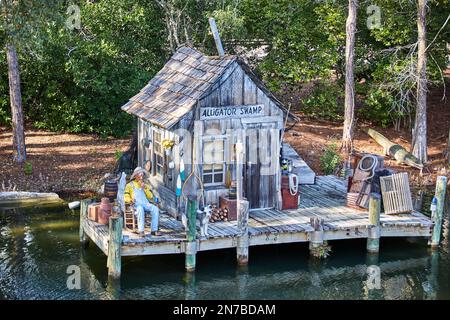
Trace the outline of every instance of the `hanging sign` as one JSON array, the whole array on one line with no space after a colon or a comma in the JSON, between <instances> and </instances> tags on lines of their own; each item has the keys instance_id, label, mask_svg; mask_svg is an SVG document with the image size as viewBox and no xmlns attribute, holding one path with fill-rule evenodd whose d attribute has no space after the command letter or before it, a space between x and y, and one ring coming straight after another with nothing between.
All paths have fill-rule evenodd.
<instances>
[{"instance_id":1,"label":"hanging sign","mask_svg":"<svg viewBox=\"0 0 450 320\"><path fill-rule=\"evenodd\" d=\"M238 105L234 106L212 107L206 107L200 108L200 120L220 119L235 118L243 118L248 117L263 116L265 115L264 108L264 104L258 104L256 105Z\"/></svg>"}]
</instances>

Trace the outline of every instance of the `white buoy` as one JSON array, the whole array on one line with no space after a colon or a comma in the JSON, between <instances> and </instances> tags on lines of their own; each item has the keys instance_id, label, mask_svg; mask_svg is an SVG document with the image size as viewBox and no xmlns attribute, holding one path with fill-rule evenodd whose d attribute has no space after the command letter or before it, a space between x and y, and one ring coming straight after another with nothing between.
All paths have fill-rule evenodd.
<instances>
[{"instance_id":1,"label":"white buoy","mask_svg":"<svg viewBox=\"0 0 450 320\"><path fill-rule=\"evenodd\" d=\"M75 202L70 202L68 205L69 209L75 209L79 207L80 205L80 201L73 201Z\"/></svg>"}]
</instances>

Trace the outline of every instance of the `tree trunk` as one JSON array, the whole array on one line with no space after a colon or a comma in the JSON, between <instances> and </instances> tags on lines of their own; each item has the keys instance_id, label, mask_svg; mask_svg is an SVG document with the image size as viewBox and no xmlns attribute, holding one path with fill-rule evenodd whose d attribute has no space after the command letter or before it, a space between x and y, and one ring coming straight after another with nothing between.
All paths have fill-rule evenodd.
<instances>
[{"instance_id":1,"label":"tree trunk","mask_svg":"<svg viewBox=\"0 0 450 320\"><path fill-rule=\"evenodd\" d=\"M12 119L13 141L13 155L14 161L21 163L26 161L26 151L24 129L23 116L21 92L20 78L18 60L17 51L13 45L9 44L7 47L8 75L9 79L10 99Z\"/></svg>"},{"instance_id":2,"label":"tree trunk","mask_svg":"<svg viewBox=\"0 0 450 320\"><path fill-rule=\"evenodd\" d=\"M427 82L426 67L427 63L426 48L426 12L427 0L418 0L417 5L418 48L417 77L417 102L415 123L412 140L412 154L418 158L421 163L427 162Z\"/></svg>"},{"instance_id":3,"label":"tree trunk","mask_svg":"<svg viewBox=\"0 0 450 320\"><path fill-rule=\"evenodd\" d=\"M353 140L354 118L355 95L354 72L354 53L356 29L357 10L358 0L349 0L349 11L346 23L346 48L345 93L345 116L341 150L350 155L353 149Z\"/></svg>"}]
</instances>

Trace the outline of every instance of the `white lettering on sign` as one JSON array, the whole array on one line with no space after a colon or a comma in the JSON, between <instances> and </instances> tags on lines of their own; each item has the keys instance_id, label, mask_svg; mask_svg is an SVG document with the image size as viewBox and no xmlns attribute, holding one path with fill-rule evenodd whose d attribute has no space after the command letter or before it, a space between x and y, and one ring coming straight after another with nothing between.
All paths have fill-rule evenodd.
<instances>
[{"instance_id":1,"label":"white lettering on sign","mask_svg":"<svg viewBox=\"0 0 450 320\"><path fill-rule=\"evenodd\" d=\"M200 120L218 119L229 118L256 117L254 116L264 116L264 105L259 104L257 105L241 105L235 106L213 107L208 107L200 108Z\"/></svg>"}]
</instances>

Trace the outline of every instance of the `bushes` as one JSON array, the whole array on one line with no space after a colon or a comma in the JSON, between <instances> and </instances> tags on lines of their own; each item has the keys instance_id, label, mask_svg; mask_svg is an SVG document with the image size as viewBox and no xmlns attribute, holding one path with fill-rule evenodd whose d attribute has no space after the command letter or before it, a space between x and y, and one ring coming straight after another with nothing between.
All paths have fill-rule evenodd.
<instances>
[{"instance_id":1,"label":"bushes","mask_svg":"<svg viewBox=\"0 0 450 320\"><path fill-rule=\"evenodd\" d=\"M344 90L336 83L321 81L315 86L310 96L303 100L303 106L301 110L304 114L312 117L338 121L343 121L343 114L344 104L343 106Z\"/></svg>"},{"instance_id":2,"label":"bushes","mask_svg":"<svg viewBox=\"0 0 450 320\"><path fill-rule=\"evenodd\" d=\"M386 127L390 125L395 121L397 121L403 117L404 115L392 109L396 99L392 96L392 93L375 88L371 88L368 93L364 102L364 106L357 110L357 115L362 119L370 121L379 126Z\"/></svg>"},{"instance_id":3,"label":"bushes","mask_svg":"<svg viewBox=\"0 0 450 320\"><path fill-rule=\"evenodd\" d=\"M320 163L321 167L324 172L325 175L329 175L334 174L337 168L341 161L340 157L338 153L338 149L337 144L333 143L326 148L323 154L320 158Z\"/></svg>"},{"instance_id":4,"label":"bushes","mask_svg":"<svg viewBox=\"0 0 450 320\"><path fill-rule=\"evenodd\" d=\"M40 35L46 41L37 49L35 54L30 54L24 50L19 50L20 73L22 85L23 108L25 119L40 129L79 133L97 133L104 137L111 135L118 137L128 135L134 124L133 118L119 108L124 104L143 87L161 67L166 58L163 17L159 7L153 0L107 0L93 3L89 2L80 3L82 14L82 30L68 30L62 22L48 23ZM0 50L0 123L10 124L7 71L6 55Z\"/></svg>"}]
</instances>

